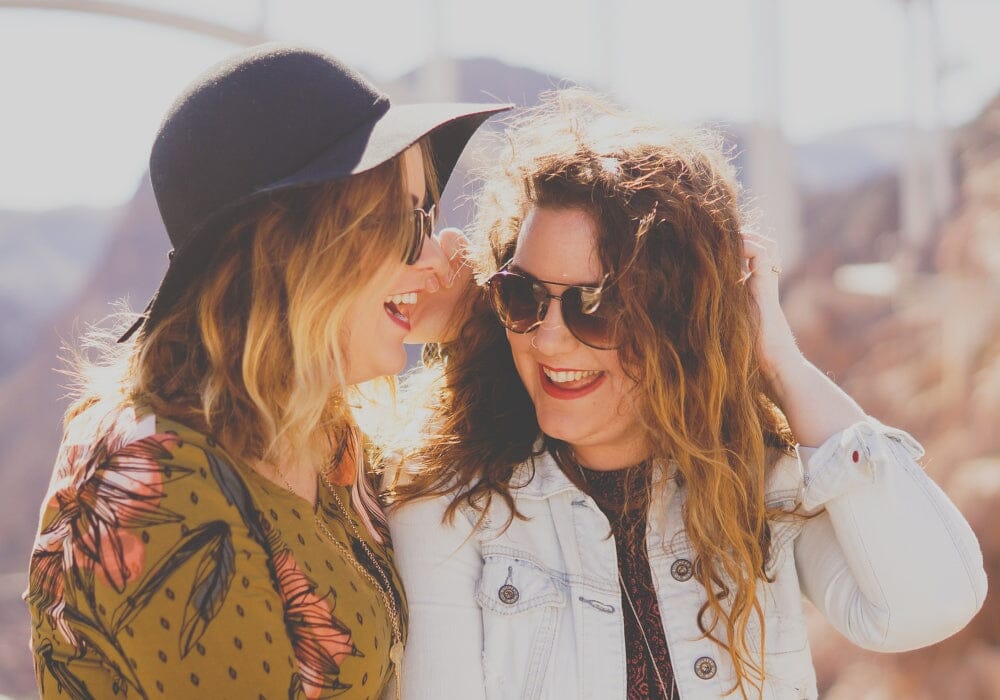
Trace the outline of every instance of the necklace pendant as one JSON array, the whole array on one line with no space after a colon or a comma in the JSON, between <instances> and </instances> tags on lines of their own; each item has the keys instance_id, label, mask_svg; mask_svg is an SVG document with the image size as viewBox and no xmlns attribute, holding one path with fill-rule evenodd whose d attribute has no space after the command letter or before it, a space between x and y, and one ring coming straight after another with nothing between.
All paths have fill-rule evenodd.
<instances>
[{"instance_id":1,"label":"necklace pendant","mask_svg":"<svg viewBox=\"0 0 1000 700\"><path fill-rule=\"evenodd\" d=\"M402 700L401 683L402 662L404 647L402 641L396 641L391 646L389 652L393 672L396 700Z\"/></svg>"},{"instance_id":2,"label":"necklace pendant","mask_svg":"<svg viewBox=\"0 0 1000 700\"><path fill-rule=\"evenodd\" d=\"M398 671L401 666L403 656L404 646L400 640L392 644L389 653L390 659Z\"/></svg>"}]
</instances>

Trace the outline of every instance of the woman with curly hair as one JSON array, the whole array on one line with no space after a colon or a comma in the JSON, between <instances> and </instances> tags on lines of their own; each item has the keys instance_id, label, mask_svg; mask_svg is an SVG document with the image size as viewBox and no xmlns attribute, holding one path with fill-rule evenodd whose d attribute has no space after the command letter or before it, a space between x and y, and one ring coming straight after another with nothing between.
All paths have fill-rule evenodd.
<instances>
[{"instance_id":1,"label":"woman with curly hair","mask_svg":"<svg viewBox=\"0 0 1000 700\"><path fill-rule=\"evenodd\" d=\"M406 636L407 611L383 515L351 410L353 387L404 368L404 339L417 339L434 319L423 312L426 295L450 283L452 270L431 229L438 193L475 128L503 106L447 104L395 105L361 75L324 53L296 45L268 44L247 50L210 69L183 91L164 119L151 149L150 172L157 203L173 249L165 276L148 309L120 340L100 343L98 366L76 365L83 386L67 413L65 431L31 558L28 592L36 673L42 697L369 698L391 688Z\"/></svg>"},{"instance_id":2,"label":"woman with curly hair","mask_svg":"<svg viewBox=\"0 0 1000 700\"><path fill-rule=\"evenodd\" d=\"M470 256L481 285L463 306L454 340L427 352L433 380L419 381L429 402L426 437L399 479L389 520L410 605L411 627L402 684L411 697L498 698L709 698L713 697L816 698L817 692L800 597L804 594L851 642L871 650L900 651L933 643L961 629L981 606L987 589L979 546L963 517L917 465L923 449L911 436L878 423L800 354L779 304L780 257L774 242L745 230L733 172L711 135L668 133L584 95L565 93L521 117L507 133L499 163L485 176Z\"/></svg>"}]
</instances>

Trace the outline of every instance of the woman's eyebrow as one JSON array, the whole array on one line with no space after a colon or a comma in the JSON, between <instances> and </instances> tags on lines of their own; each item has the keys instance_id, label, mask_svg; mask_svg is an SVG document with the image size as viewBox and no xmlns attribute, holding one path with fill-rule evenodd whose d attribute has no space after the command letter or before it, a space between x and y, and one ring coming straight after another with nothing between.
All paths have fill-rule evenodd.
<instances>
[{"instance_id":1,"label":"woman's eyebrow","mask_svg":"<svg viewBox=\"0 0 1000 700\"><path fill-rule=\"evenodd\" d=\"M518 273L531 278L537 281L547 284L551 284L568 287L584 287L597 288L601 286L601 281L594 281L570 283L545 280L541 279L517 264L512 262L509 266L510 271Z\"/></svg>"}]
</instances>

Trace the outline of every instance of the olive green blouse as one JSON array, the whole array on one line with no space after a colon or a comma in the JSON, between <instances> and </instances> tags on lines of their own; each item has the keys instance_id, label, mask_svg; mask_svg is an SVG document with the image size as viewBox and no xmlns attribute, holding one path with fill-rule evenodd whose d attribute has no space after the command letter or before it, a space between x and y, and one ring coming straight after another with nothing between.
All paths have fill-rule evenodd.
<instances>
[{"instance_id":1,"label":"olive green blouse","mask_svg":"<svg viewBox=\"0 0 1000 700\"><path fill-rule=\"evenodd\" d=\"M392 674L389 656L393 630L381 591L371 583L383 581L377 567L388 575L405 636L406 608L390 548L376 544L350 508L350 487L334 486L355 524L352 528L322 478L316 507L235 461L210 437L173 422L149 415L138 420L128 411L117 422L105 449L73 440L71 430L60 451L31 559L27 599L33 620L31 641L41 697L100 698L129 694L147 698L377 698L387 686ZM329 539L335 536L371 576L364 576ZM80 425L83 436L96 433ZM372 562L358 536L377 561Z\"/></svg>"}]
</instances>

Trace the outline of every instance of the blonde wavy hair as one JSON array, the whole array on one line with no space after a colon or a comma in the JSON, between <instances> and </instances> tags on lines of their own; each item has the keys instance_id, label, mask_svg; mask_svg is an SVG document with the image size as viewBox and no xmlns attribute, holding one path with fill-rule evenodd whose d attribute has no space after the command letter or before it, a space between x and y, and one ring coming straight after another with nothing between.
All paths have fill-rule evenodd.
<instances>
[{"instance_id":1,"label":"blonde wavy hair","mask_svg":"<svg viewBox=\"0 0 1000 700\"><path fill-rule=\"evenodd\" d=\"M364 288L393 273L393 262L400 265L414 234L402 154L369 171L342 180L307 188L279 192L245 206L221 232L222 240L201 274L151 328L144 327L129 345L115 346L116 332L95 330L69 360L69 372L76 382L76 395L65 416L65 430L83 412L102 414L94 444L106 441L110 418L125 407L143 408L211 435L231 454L249 463L333 465L356 466L358 474L339 473L342 483L352 482L368 516L384 520L366 478L359 434L347 399L349 362L343 351L350 334L346 314ZM436 202L439 194L429 147L421 141L428 198ZM379 542L382 538L368 520L365 524ZM352 458L339 460L346 445Z\"/></svg>"},{"instance_id":2,"label":"blonde wavy hair","mask_svg":"<svg viewBox=\"0 0 1000 700\"><path fill-rule=\"evenodd\" d=\"M746 641L752 615L764 622L756 591L769 557L769 519L781 516L764 505L767 468L792 444L785 420L769 397L774 395L761 371L756 348L758 312L749 287L744 282L739 189L718 137L706 132L670 133L577 90L548 95L541 106L516 117L486 175L471 236L473 265L480 282L512 258L522 221L534 207L584 210L598 223L597 249L603 268L615 272L607 290L621 310L617 325L622 365L637 384L640 420L654 459L673 461L686 492L684 527L696 554L695 574L708 596L698 618L703 633L728 649L737 672L735 691L762 690L764 658L756 659ZM548 450L571 479L579 483L569 444L541 434L530 399L519 380L504 332L481 292L469 300L468 316L453 343L424 350L427 368L414 384L426 388L409 399L429 406L428 434L409 460L414 470L395 488L394 499L401 502L441 494L453 495L446 517L451 519L462 503L484 510L494 497L502 499L517 517L511 481L519 465Z\"/></svg>"}]
</instances>

